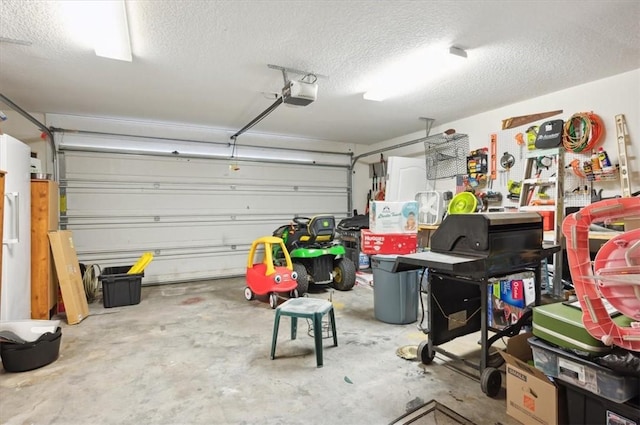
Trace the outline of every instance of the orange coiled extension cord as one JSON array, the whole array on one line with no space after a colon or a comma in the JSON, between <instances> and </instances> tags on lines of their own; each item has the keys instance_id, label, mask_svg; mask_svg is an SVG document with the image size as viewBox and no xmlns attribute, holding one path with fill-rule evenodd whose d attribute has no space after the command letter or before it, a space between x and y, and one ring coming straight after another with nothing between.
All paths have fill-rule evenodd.
<instances>
[{"instance_id":1,"label":"orange coiled extension cord","mask_svg":"<svg viewBox=\"0 0 640 425\"><path fill-rule=\"evenodd\" d=\"M574 153L589 152L600 142L604 133L604 125L600 117L592 112L575 113L569 120L564 123L562 142L566 150Z\"/></svg>"}]
</instances>

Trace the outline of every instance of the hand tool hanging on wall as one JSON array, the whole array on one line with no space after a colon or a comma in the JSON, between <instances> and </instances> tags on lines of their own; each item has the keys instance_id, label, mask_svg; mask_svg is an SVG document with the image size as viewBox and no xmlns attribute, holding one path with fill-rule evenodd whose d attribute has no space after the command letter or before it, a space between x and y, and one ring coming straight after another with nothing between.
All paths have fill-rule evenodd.
<instances>
[{"instance_id":1,"label":"hand tool hanging on wall","mask_svg":"<svg viewBox=\"0 0 640 425\"><path fill-rule=\"evenodd\" d=\"M533 125L535 126L531 126L526 130L527 140L527 146L528 150L532 150L536 149L535 143L537 136L539 128L537 125Z\"/></svg>"},{"instance_id":2,"label":"hand tool hanging on wall","mask_svg":"<svg viewBox=\"0 0 640 425\"><path fill-rule=\"evenodd\" d=\"M517 133L515 137L516 142L519 147L519 159L522 160L523 158L523 149L525 144L524 137L523 133Z\"/></svg>"},{"instance_id":3,"label":"hand tool hanging on wall","mask_svg":"<svg viewBox=\"0 0 640 425\"><path fill-rule=\"evenodd\" d=\"M378 192L375 199L381 201L385 200L386 172L386 166L383 154L381 152L380 157L380 168L382 175L382 176L379 183Z\"/></svg>"},{"instance_id":4,"label":"hand tool hanging on wall","mask_svg":"<svg viewBox=\"0 0 640 425\"><path fill-rule=\"evenodd\" d=\"M510 169L515 165L515 159L513 155L508 152L504 152L504 153L500 160L500 164L503 169L501 176L505 176L506 178L504 182L501 181L501 186L507 186L510 178Z\"/></svg>"},{"instance_id":5,"label":"hand tool hanging on wall","mask_svg":"<svg viewBox=\"0 0 640 425\"><path fill-rule=\"evenodd\" d=\"M620 175L622 194L623 197L631 197L631 192L629 176L629 172L627 164L627 154L626 145L631 144L631 142L627 127L626 120L624 114L615 115L617 143L620 168Z\"/></svg>"},{"instance_id":6,"label":"hand tool hanging on wall","mask_svg":"<svg viewBox=\"0 0 640 425\"><path fill-rule=\"evenodd\" d=\"M365 209L365 215L368 215L369 213L370 203L372 199L372 192L373 191L369 190L367 195L367 199Z\"/></svg>"},{"instance_id":7,"label":"hand tool hanging on wall","mask_svg":"<svg viewBox=\"0 0 640 425\"><path fill-rule=\"evenodd\" d=\"M579 178L586 178L586 176L583 171L581 167L580 160L576 158L574 159L573 159L569 165L565 166L565 168L571 168L574 174Z\"/></svg>"},{"instance_id":8,"label":"hand tool hanging on wall","mask_svg":"<svg viewBox=\"0 0 640 425\"><path fill-rule=\"evenodd\" d=\"M563 110L556 110L554 111L546 112L508 118L502 121L502 130L514 128L523 125L531 123L537 121L563 113Z\"/></svg>"},{"instance_id":9,"label":"hand tool hanging on wall","mask_svg":"<svg viewBox=\"0 0 640 425\"><path fill-rule=\"evenodd\" d=\"M377 194L377 179L376 164L371 164L373 177L372 178L372 184L371 199L375 201Z\"/></svg>"},{"instance_id":10,"label":"hand tool hanging on wall","mask_svg":"<svg viewBox=\"0 0 640 425\"><path fill-rule=\"evenodd\" d=\"M495 134L491 134L490 143L490 156L491 176L492 181L496 179L497 175L497 134L493 133Z\"/></svg>"}]
</instances>

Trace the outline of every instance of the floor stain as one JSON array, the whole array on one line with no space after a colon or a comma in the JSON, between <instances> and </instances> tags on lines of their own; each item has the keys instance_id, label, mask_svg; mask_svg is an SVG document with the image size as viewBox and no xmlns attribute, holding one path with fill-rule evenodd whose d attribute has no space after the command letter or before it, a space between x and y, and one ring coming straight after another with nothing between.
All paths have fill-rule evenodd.
<instances>
[{"instance_id":1,"label":"floor stain","mask_svg":"<svg viewBox=\"0 0 640 425\"><path fill-rule=\"evenodd\" d=\"M465 400L460 398L456 397L450 390L449 395L457 401L459 402L463 402Z\"/></svg>"},{"instance_id":2,"label":"floor stain","mask_svg":"<svg viewBox=\"0 0 640 425\"><path fill-rule=\"evenodd\" d=\"M202 302L203 300L204 302L204 298L200 297L193 297L186 299L180 303L183 305L190 305Z\"/></svg>"},{"instance_id":3,"label":"floor stain","mask_svg":"<svg viewBox=\"0 0 640 425\"><path fill-rule=\"evenodd\" d=\"M421 406L424 404L424 400L418 397L417 397L407 403L405 409L407 412L412 411Z\"/></svg>"}]
</instances>

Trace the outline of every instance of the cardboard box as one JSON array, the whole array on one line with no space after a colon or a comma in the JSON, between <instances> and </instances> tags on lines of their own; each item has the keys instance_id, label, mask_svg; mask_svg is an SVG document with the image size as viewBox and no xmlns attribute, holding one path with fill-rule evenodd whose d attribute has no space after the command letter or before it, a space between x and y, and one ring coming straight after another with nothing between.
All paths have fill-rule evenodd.
<instances>
[{"instance_id":1,"label":"cardboard box","mask_svg":"<svg viewBox=\"0 0 640 425\"><path fill-rule=\"evenodd\" d=\"M506 352L499 352L505 360L507 414L525 424L556 425L562 421L558 404L558 389L546 376L543 372L526 363L532 359L532 352L527 340L533 336L530 332L509 338Z\"/></svg>"},{"instance_id":2,"label":"cardboard box","mask_svg":"<svg viewBox=\"0 0 640 425\"><path fill-rule=\"evenodd\" d=\"M71 231L66 230L62 231L54 231L48 232L49 239L54 259L54 262L64 303L68 324L76 324L80 322L89 315L88 305L80 272L79 265L72 237Z\"/></svg>"},{"instance_id":3,"label":"cardboard box","mask_svg":"<svg viewBox=\"0 0 640 425\"><path fill-rule=\"evenodd\" d=\"M526 306L532 305L535 301L535 280L532 272L525 272L521 273L517 273L490 283L488 289L488 306L487 311L488 325L496 329L502 329L509 325L516 323L522 316L526 310Z\"/></svg>"},{"instance_id":4,"label":"cardboard box","mask_svg":"<svg viewBox=\"0 0 640 425\"><path fill-rule=\"evenodd\" d=\"M507 326L516 323L522 316L526 310L525 308L513 305L500 298L500 294L501 282L497 282L489 285L488 294L487 322L489 326L495 329L503 329Z\"/></svg>"},{"instance_id":5,"label":"cardboard box","mask_svg":"<svg viewBox=\"0 0 640 425\"><path fill-rule=\"evenodd\" d=\"M405 254L415 253L417 246L417 233L384 233L380 234L371 232L371 230L363 229L361 232L361 249L363 253L370 255L380 254L389 255L396 254L400 255Z\"/></svg>"},{"instance_id":6,"label":"cardboard box","mask_svg":"<svg viewBox=\"0 0 640 425\"><path fill-rule=\"evenodd\" d=\"M624 226L625 232L640 228L640 218L625 218L624 221Z\"/></svg>"},{"instance_id":7,"label":"cardboard box","mask_svg":"<svg viewBox=\"0 0 640 425\"><path fill-rule=\"evenodd\" d=\"M374 233L417 233L418 229L418 210L419 212L418 202L414 201L398 202L372 201L370 206L369 219L369 229Z\"/></svg>"},{"instance_id":8,"label":"cardboard box","mask_svg":"<svg viewBox=\"0 0 640 425\"><path fill-rule=\"evenodd\" d=\"M526 306L533 304L535 301L535 278L533 272L527 271L528 272L515 273L500 279L500 287L495 289L496 297L498 297L511 305L524 308Z\"/></svg>"},{"instance_id":9,"label":"cardboard box","mask_svg":"<svg viewBox=\"0 0 640 425\"><path fill-rule=\"evenodd\" d=\"M535 302L535 280L533 276L528 277L514 276L514 277L500 280L499 293L499 298L510 305L522 308Z\"/></svg>"}]
</instances>

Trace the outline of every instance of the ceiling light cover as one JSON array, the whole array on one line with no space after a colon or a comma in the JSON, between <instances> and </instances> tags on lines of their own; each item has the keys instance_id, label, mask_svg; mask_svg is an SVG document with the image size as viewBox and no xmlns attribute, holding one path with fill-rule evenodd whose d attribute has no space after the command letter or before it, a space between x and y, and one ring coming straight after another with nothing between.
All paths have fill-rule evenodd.
<instances>
[{"instance_id":1,"label":"ceiling light cover","mask_svg":"<svg viewBox=\"0 0 640 425\"><path fill-rule=\"evenodd\" d=\"M444 76L460 68L465 63L466 52L460 48L454 47L447 48L441 47L432 47L416 51L387 66L371 79L370 88L364 93L363 98L367 100L382 101L388 98L400 96L421 89L427 84Z\"/></svg>"},{"instance_id":2,"label":"ceiling light cover","mask_svg":"<svg viewBox=\"0 0 640 425\"><path fill-rule=\"evenodd\" d=\"M93 49L97 56L125 61L132 61L132 55L125 0L96 0L94 1L60 1L59 4L66 31L76 45L86 49Z\"/></svg>"},{"instance_id":3,"label":"ceiling light cover","mask_svg":"<svg viewBox=\"0 0 640 425\"><path fill-rule=\"evenodd\" d=\"M96 23L94 38L94 46L96 55L102 57L132 62L132 55L125 1L123 0L102 0L93 2L99 17Z\"/></svg>"}]
</instances>

